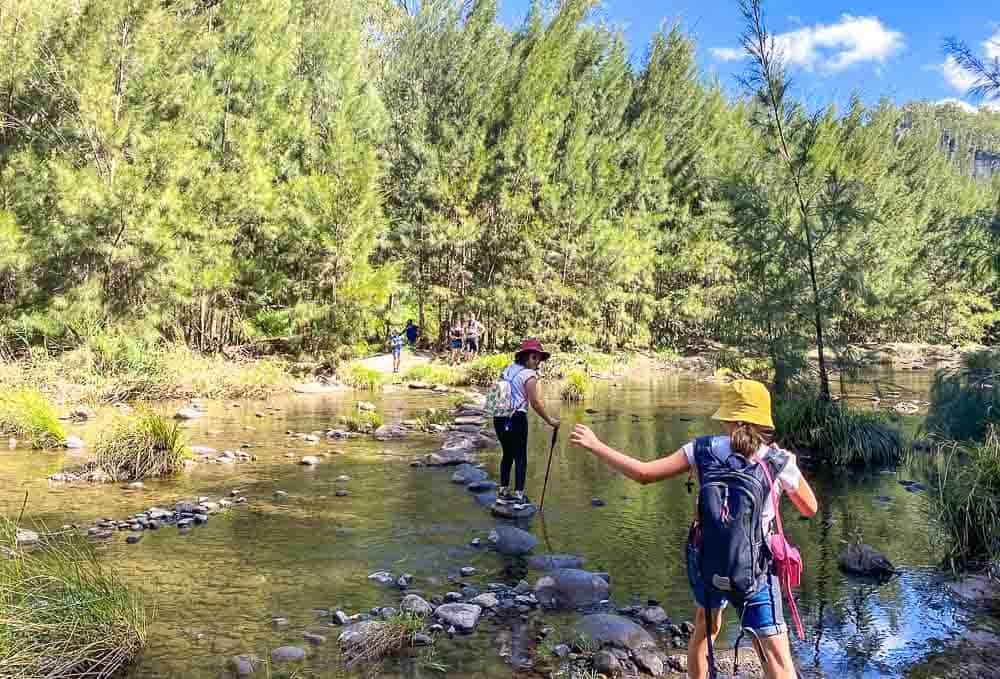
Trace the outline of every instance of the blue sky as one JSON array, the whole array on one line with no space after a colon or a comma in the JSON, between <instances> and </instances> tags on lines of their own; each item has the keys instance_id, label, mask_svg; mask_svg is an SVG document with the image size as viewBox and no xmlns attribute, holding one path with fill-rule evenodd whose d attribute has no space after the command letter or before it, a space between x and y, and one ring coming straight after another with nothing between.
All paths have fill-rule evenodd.
<instances>
[{"instance_id":1,"label":"blue sky","mask_svg":"<svg viewBox=\"0 0 1000 679\"><path fill-rule=\"evenodd\" d=\"M920 99L935 101L953 99L974 104L964 95L971 83L941 52L944 38L954 36L974 46L982 56L1000 58L1000 0L847 0L795 2L788 0L771 0L764 5L769 27L784 46L797 96L815 108L832 101L843 104L855 90L869 103L885 95L900 103ZM597 16L624 29L635 59L640 61L651 36L660 25L677 21L697 40L699 60L707 73L717 75L730 93L739 93L733 76L742 70L737 44L742 27L736 0L604 0ZM531 0L500 0L502 19L509 25L517 25L524 17ZM1000 100L992 103L1000 111Z\"/></svg>"}]
</instances>

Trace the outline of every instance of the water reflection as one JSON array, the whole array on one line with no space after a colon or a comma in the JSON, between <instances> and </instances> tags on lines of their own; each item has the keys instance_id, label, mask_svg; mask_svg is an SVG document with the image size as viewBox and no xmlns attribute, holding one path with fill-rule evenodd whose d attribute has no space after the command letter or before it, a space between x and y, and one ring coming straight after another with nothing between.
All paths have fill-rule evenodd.
<instances>
[{"instance_id":1,"label":"water reflection","mask_svg":"<svg viewBox=\"0 0 1000 679\"><path fill-rule=\"evenodd\" d=\"M365 440L310 445L286 436L285 431L321 430L354 406L351 397L291 398L272 404L282 409L257 418L255 404L212 404L210 416L190 426L191 441L223 449L249 444L258 461L232 469L205 466L175 481L149 483L145 492L126 492L117 487L48 489L45 479L71 456L17 451L0 453L0 510L14 514L28 490L32 517L51 525L129 514L151 506L200 495L219 496L239 487L253 502L184 537L172 529L149 533L135 548L116 542L101 549L158 603L149 648L131 675L135 679L216 678L226 655L266 652L284 643L303 644L302 631L325 622L313 610L342 608L350 613L398 603L398 593L369 583L367 575L376 570L413 573L417 588L431 595L455 588L449 577L468 564L481 574L468 580L473 585L535 577L523 561L511 561L469 545L472 537L484 538L495 522L465 489L449 482L450 472L410 468L404 461L435 448L436 439L421 436L384 445ZM790 539L800 547L807 566L798 600L809 635L794 647L801 665L832 677L898 676L935 643L963 629L965 623L935 573L922 497L903 490L892 474L872 474L865 478L836 477L816 480L823 511L812 521L799 521L792 511L785 516ZM641 488L570 445L564 436L556 448L544 513L530 524L542 551L583 555L590 570L610 572L615 602L623 605L655 597L677 621L692 617L682 550L695 502L682 479ZM563 423L588 422L610 443L646 459L669 453L697 435L717 430L708 417L717 403L717 387L685 376L650 375L640 379L603 383L587 406L562 408ZM454 675L511 676L510 662L525 658L534 634L529 625L520 623L443 643L438 655ZM849 580L838 571L836 561L842 542L859 530L899 566L903 574L884 586ZM428 406L444 406L448 400L400 390L373 397L387 421L401 420ZM541 422L532 420L528 492L536 498L542 488L549 437ZM336 657L332 642L310 651L312 665L333 676ZM882 375L884 379L921 392L927 390L927 374ZM331 452L326 464L304 469L287 456ZM493 451L482 458L495 477L500 456ZM419 677L420 669L406 663L394 671ZM729 618L725 634L730 644L737 629ZM288 627L274 628L273 617L289 618ZM272 499L277 488L290 493L286 500ZM591 507L592 498L604 499L606 507ZM569 618L556 616L545 621L568 624ZM350 489L350 497L335 497L339 488Z\"/></svg>"}]
</instances>

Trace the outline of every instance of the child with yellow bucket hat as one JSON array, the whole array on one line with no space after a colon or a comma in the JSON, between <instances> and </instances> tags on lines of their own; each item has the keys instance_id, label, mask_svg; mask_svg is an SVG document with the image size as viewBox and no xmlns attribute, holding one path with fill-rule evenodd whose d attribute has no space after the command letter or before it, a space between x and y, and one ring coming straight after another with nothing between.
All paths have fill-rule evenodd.
<instances>
[{"instance_id":1,"label":"child with yellow bucket hat","mask_svg":"<svg viewBox=\"0 0 1000 679\"><path fill-rule=\"evenodd\" d=\"M698 507L686 550L689 580L697 603L695 626L688 648L688 676L694 679L716 676L713 643L721 628L723 608L731 602L739 615L742 633L750 633L768 679L794 679L796 675L782 609L781 586L797 585L802 563L797 552L784 539L777 507L783 491L803 516L812 517L818 509L817 498L799 470L794 454L774 446L770 393L762 383L738 379L722 388L720 407L712 417L723 424L725 435L700 437L670 455L650 462L639 461L606 445L585 425L575 426L571 442L586 449L629 478L645 485L694 471L699 477ZM802 633L791 597L793 616ZM711 619L711 636L706 632Z\"/></svg>"}]
</instances>

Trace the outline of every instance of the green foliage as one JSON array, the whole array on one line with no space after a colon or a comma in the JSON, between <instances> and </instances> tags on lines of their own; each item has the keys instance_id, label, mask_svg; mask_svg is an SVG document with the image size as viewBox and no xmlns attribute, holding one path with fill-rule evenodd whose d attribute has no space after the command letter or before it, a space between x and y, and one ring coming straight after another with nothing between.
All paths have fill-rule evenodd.
<instances>
[{"instance_id":1,"label":"green foliage","mask_svg":"<svg viewBox=\"0 0 1000 679\"><path fill-rule=\"evenodd\" d=\"M447 425L451 423L454 418L452 414L444 409L430 408L420 414L417 418L420 422L422 427L426 428L432 425Z\"/></svg>"},{"instance_id":2,"label":"green foliage","mask_svg":"<svg viewBox=\"0 0 1000 679\"><path fill-rule=\"evenodd\" d=\"M817 461L837 467L875 468L895 465L901 457L903 446L902 436L882 414L857 410L838 402L826 401L808 393L778 398L774 404L775 438L780 444L810 455Z\"/></svg>"},{"instance_id":3,"label":"green foliage","mask_svg":"<svg viewBox=\"0 0 1000 679\"><path fill-rule=\"evenodd\" d=\"M991 425L983 442L966 445L945 440L936 445L940 462L929 476L930 485L929 498L931 515L936 518L945 535L947 557L953 567L965 569L1000 564L1000 432Z\"/></svg>"},{"instance_id":4,"label":"green foliage","mask_svg":"<svg viewBox=\"0 0 1000 679\"><path fill-rule=\"evenodd\" d=\"M373 411L368 411L358 410L356 414L343 418L348 430L352 432L369 433L381 427L384 423L382 416Z\"/></svg>"},{"instance_id":5,"label":"green foliage","mask_svg":"<svg viewBox=\"0 0 1000 679\"><path fill-rule=\"evenodd\" d=\"M961 441L983 440L988 428L1000 424L1000 357L990 351L970 353L965 359L965 368L958 370L940 371L936 374L931 393L931 406L925 425L928 431L946 439Z\"/></svg>"},{"instance_id":6,"label":"green foliage","mask_svg":"<svg viewBox=\"0 0 1000 679\"><path fill-rule=\"evenodd\" d=\"M66 439L65 430L48 400L39 391L32 389L20 389L4 393L0 391L0 433L26 437L34 448L54 448L62 446Z\"/></svg>"},{"instance_id":7,"label":"green foliage","mask_svg":"<svg viewBox=\"0 0 1000 679\"><path fill-rule=\"evenodd\" d=\"M183 470L184 462L191 454L178 423L151 411L141 409L132 416L118 418L109 431L103 434L94 448L94 466L108 474L112 481L133 481L172 476Z\"/></svg>"},{"instance_id":8,"label":"green foliage","mask_svg":"<svg viewBox=\"0 0 1000 679\"><path fill-rule=\"evenodd\" d=\"M560 394L563 401L581 402L587 399L592 392L593 388L593 382L591 377L586 372L579 370L572 370L566 376L560 388Z\"/></svg>"},{"instance_id":9,"label":"green foliage","mask_svg":"<svg viewBox=\"0 0 1000 679\"><path fill-rule=\"evenodd\" d=\"M83 537L74 535L48 541L40 548L24 553L16 545L16 525L0 516L0 543L15 557L0 559L0 675L14 677L54 677L77 676L114 676L136 658L146 641L147 617L142 598L99 561L93 549Z\"/></svg>"},{"instance_id":10,"label":"green foliage","mask_svg":"<svg viewBox=\"0 0 1000 679\"><path fill-rule=\"evenodd\" d=\"M511 364L512 360L509 355L503 354L482 355L466 366L466 374L469 383L475 386L484 387L490 386L498 379L505 368Z\"/></svg>"},{"instance_id":11,"label":"green foliage","mask_svg":"<svg viewBox=\"0 0 1000 679\"><path fill-rule=\"evenodd\" d=\"M407 371L402 378L404 382L422 382L433 385L438 385L455 386L463 383L464 377L459 369L451 366L441 365L424 364L415 366Z\"/></svg>"},{"instance_id":12,"label":"green foliage","mask_svg":"<svg viewBox=\"0 0 1000 679\"><path fill-rule=\"evenodd\" d=\"M388 380L387 376L375 369L363 365L359 363L351 363L338 369L338 377L345 384L357 390L372 391L380 391Z\"/></svg>"}]
</instances>

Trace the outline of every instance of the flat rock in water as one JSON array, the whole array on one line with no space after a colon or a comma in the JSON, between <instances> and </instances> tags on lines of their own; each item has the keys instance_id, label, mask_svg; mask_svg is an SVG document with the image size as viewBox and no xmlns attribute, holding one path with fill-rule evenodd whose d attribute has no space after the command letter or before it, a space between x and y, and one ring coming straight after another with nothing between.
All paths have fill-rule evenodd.
<instances>
[{"instance_id":1,"label":"flat rock in water","mask_svg":"<svg viewBox=\"0 0 1000 679\"><path fill-rule=\"evenodd\" d=\"M499 526L490 533L490 540L494 545L497 551L508 556L518 556L527 554L532 551L537 544L537 538L528 532L513 526Z\"/></svg>"},{"instance_id":2,"label":"flat rock in water","mask_svg":"<svg viewBox=\"0 0 1000 679\"><path fill-rule=\"evenodd\" d=\"M551 609L572 609L596 605L609 599L609 583L597 574L582 570L565 568L553 571L545 575L536 582L534 592L541 606Z\"/></svg>"},{"instance_id":3,"label":"flat rock in water","mask_svg":"<svg viewBox=\"0 0 1000 679\"><path fill-rule=\"evenodd\" d=\"M450 451L442 450L435 453L431 453L426 456L424 461L427 466L453 466L465 463L471 463L475 461L468 451L460 450L456 450Z\"/></svg>"},{"instance_id":4,"label":"flat rock in water","mask_svg":"<svg viewBox=\"0 0 1000 679\"><path fill-rule=\"evenodd\" d=\"M65 441L65 447L68 449L83 449L85 445L84 441L78 437L74 436L68 436Z\"/></svg>"},{"instance_id":5,"label":"flat rock in water","mask_svg":"<svg viewBox=\"0 0 1000 679\"><path fill-rule=\"evenodd\" d=\"M340 387L319 382L311 382L307 383L297 384L292 386L292 390L296 393L303 394L317 394L334 393L340 391Z\"/></svg>"},{"instance_id":6,"label":"flat rock in water","mask_svg":"<svg viewBox=\"0 0 1000 679\"><path fill-rule=\"evenodd\" d=\"M376 582L380 584L390 586L396 583L396 579L391 573L384 571L380 571L370 574L368 577L369 580Z\"/></svg>"},{"instance_id":7,"label":"flat rock in water","mask_svg":"<svg viewBox=\"0 0 1000 679\"><path fill-rule=\"evenodd\" d=\"M357 409L364 412L375 412L377 408L374 403L362 401L358 401L356 405Z\"/></svg>"},{"instance_id":8,"label":"flat rock in water","mask_svg":"<svg viewBox=\"0 0 1000 679\"><path fill-rule=\"evenodd\" d=\"M491 609L496 608L499 604L499 599L494 593L483 593L474 598L470 602L471 604L479 606L485 609Z\"/></svg>"},{"instance_id":9,"label":"flat rock in water","mask_svg":"<svg viewBox=\"0 0 1000 679\"><path fill-rule=\"evenodd\" d=\"M471 492L478 493L491 491L497 489L497 483L491 480L485 479L481 480L466 483L466 489Z\"/></svg>"},{"instance_id":10,"label":"flat rock in water","mask_svg":"<svg viewBox=\"0 0 1000 679\"><path fill-rule=\"evenodd\" d=\"M383 425L374 432L374 439L381 441L399 440L407 437L408 433L406 429L398 425Z\"/></svg>"},{"instance_id":11,"label":"flat rock in water","mask_svg":"<svg viewBox=\"0 0 1000 679\"><path fill-rule=\"evenodd\" d=\"M458 603L449 603L438 607L435 611L435 616L443 622L452 626L461 631L468 632L473 630L478 622L482 612L482 608L479 605Z\"/></svg>"},{"instance_id":12,"label":"flat rock in water","mask_svg":"<svg viewBox=\"0 0 1000 679\"><path fill-rule=\"evenodd\" d=\"M485 493L476 494L475 499L480 506L487 507L491 507L495 505L497 498L496 492L483 492Z\"/></svg>"},{"instance_id":13,"label":"flat rock in water","mask_svg":"<svg viewBox=\"0 0 1000 679\"><path fill-rule=\"evenodd\" d=\"M272 661L277 663L286 662L295 662L304 660L306 656L306 652L304 648L293 646L284 646L274 650L271 655Z\"/></svg>"},{"instance_id":14,"label":"flat rock in water","mask_svg":"<svg viewBox=\"0 0 1000 679\"><path fill-rule=\"evenodd\" d=\"M432 606L420 596L414 594L410 594L404 597L400 605L400 609L405 613L409 613L423 617L430 615L433 611Z\"/></svg>"},{"instance_id":15,"label":"flat rock in water","mask_svg":"<svg viewBox=\"0 0 1000 679\"><path fill-rule=\"evenodd\" d=\"M193 408L181 408L175 415L175 419L188 420L198 419L205 416L206 412Z\"/></svg>"},{"instance_id":16,"label":"flat rock in water","mask_svg":"<svg viewBox=\"0 0 1000 679\"><path fill-rule=\"evenodd\" d=\"M213 455L217 453L216 449L207 446L199 445L194 445L189 448L193 454L201 456Z\"/></svg>"},{"instance_id":17,"label":"flat rock in water","mask_svg":"<svg viewBox=\"0 0 1000 679\"><path fill-rule=\"evenodd\" d=\"M431 385L425 382L415 381L408 383L408 388L416 390L427 390L431 388Z\"/></svg>"},{"instance_id":18,"label":"flat rock in water","mask_svg":"<svg viewBox=\"0 0 1000 679\"><path fill-rule=\"evenodd\" d=\"M485 417L475 416L459 416L454 419L454 425L473 425L481 427L487 424L487 421Z\"/></svg>"},{"instance_id":19,"label":"flat rock in water","mask_svg":"<svg viewBox=\"0 0 1000 679\"><path fill-rule=\"evenodd\" d=\"M532 517L537 513L538 509L535 505L529 503L520 509L516 509L511 505L500 505L494 504L492 508L492 513L496 516L502 518L515 520L526 519Z\"/></svg>"},{"instance_id":20,"label":"flat rock in water","mask_svg":"<svg viewBox=\"0 0 1000 679\"><path fill-rule=\"evenodd\" d=\"M320 465L320 459L315 456L304 456L300 461L300 465L311 466Z\"/></svg>"},{"instance_id":21,"label":"flat rock in water","mask_svg":"<svg viewBox=\"0 0 1000 679\"><path fill-rule=\"evenodd\" d=\"M838 561L840 568L848 573L879 578L886 578L891 576L896 572L893 564L882 554L867 544L857 543L847 545L839 556Z\"/></svg>"},{"instance_id":22,"label":"flat rock in water","mask_svg":"<svg viewBox=\"0 0 1000 679\"><path fill-rule=\"evenodd\" d=\"M38 533L27 529L17 528L15 532L15 542L17 547L28 547L37 545L40 541L40 537Z\"/></svg>"},{"instance_id":23,"label":"flat rock in water","mask_svg":"<svg viewBox=\"0 0 1000 679\"><path fill-rule=\"evenodd\" d=\"M573 555L538 555L530 557L528 564L530 568L546 571L551 571L561 569L581 569L586 560L581 557Z\"/></svg>"},{"instance_id":24,"label":"flat rock in water","mask_svg":"<svg viewBox=\"0 0 1000 679\"><path fill-rule=\"evenodd\" d=\"M463 484L474 482L482 481L488 478L488 474L483 470L467 463L459 466L452 476L452 483Z\"/></svg>"},{"instance_id":25,"label":"flat rock in water","mask_svg":"<svg viewBox=\"0 0 1000 679\"><path fill-rule=\"evenodd\" d=\"M656 643L652 636L638 624L621 616L610 614L596 614L586 616L576 623L575 628L576 633L599 644L611 646L634 652L644 649L656 649Z\"/></svg>"}]
</instances>

